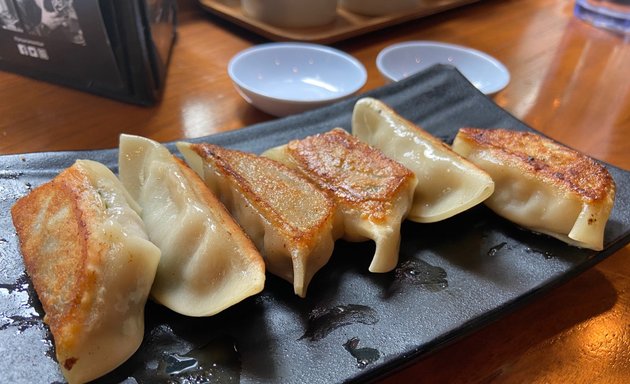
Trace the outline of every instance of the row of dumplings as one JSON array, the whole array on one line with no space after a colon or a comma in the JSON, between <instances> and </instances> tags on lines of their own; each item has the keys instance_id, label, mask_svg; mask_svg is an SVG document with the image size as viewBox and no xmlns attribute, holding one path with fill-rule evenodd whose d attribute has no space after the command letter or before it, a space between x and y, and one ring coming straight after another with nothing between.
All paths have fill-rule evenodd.
<instances>
[{"instance_id":1,"label":"row of dumplings","mask_svg":"<svg viewBox=\"0 0 630 384\"><path fill-rule=\"evenodd\" d=\"M137 136L121 135L118 178L104 165L83 159L18 201L11 210L25 265L46 313L45 319L55 339L57 359L67 380L72 383L90 381L116 368L137 350L144 333L144 305L148 296L174 311L189 316L210 316L263 290L266 270L292 283L295 294L304 298L311 279L329 260L336 240L360 241L373 240L377 246L368 270L379 273L393 270L398 262L401 222L406 219L424 224L444 220L485 201L492 210L525 227L557 237L573 245L597 249L602 247L604 227L614 200L614 183L605 169L591 160L534 135L504 131L461 129L452 148L404 119L378 100L365 97L356 103L352 120L352 135L339 128L273 148L259 156L210 144L177 143L186 164L158 142ZM559 160L558 153L578 157L584 174L599 174L579 191L567 187L572 170L545 169L548 159ZM536 153L538 163L527 157L525 166L514 164L518 151L495 150L515 141ZM564 171L561 182L545 178L547 173L556 178ZM545 147L553 154L544 158ZM537 169L528 174L529 164Z\"/></svg>"}]
</instances>

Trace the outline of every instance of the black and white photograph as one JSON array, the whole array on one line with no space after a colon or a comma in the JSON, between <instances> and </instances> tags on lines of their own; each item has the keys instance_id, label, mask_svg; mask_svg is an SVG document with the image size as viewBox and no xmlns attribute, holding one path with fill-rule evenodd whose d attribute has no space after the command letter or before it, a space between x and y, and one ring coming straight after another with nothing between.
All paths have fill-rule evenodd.
<instances>
[{"instance_id":1,"label":"black and white photograph","mask_svg":"<svg viewBox=\"0 0 630 384\"><path fill-rule=\"evenodd\" d=\"M43 37L49 37L53 39L65 41L80 45L86 45L86 41L80 25L78 16L73 4L75 0L15 0L20 16L23 25L27 33L34 36Z\"/></svg>"},{"instance_id":2,"label":"black and white photograph","mask_svg":"<svg viewBox=\"0 0 630 384\"><path fill-rule=\"evenodd\" d=\"M0 27L3 29L18 32L24 32L15 6L12 0L0 0Z\"/></svg>"},{"instance_id":3,"label":"black and white photograph","mask_svg":"<svg viewBox=\"0 0 630 384\"><path fill-rule=\"evenodd\" d=\"M139 104L155 103L163 86L170 51L175 35L177 0L133 0L126 1L78 0L0 0L0 70L6 70Z\"/></svg>"},{"instance_id":4,"label":"black and white photograph","mask_svg":"<svg viewBox=\"0 0 630 384\"><path fill-rule=\"evenodd\" d=\"M82 87L94 87L116 91L124 89L124 83L119 65L113 52L99 0L0 0L0 4L9 5L1 9L12 10L19 22L19 30L0 30L0 68L13 69L19 72L30 74L46 79L57 79L67 84L75 83Z\"/></svg>"}]
</instances>

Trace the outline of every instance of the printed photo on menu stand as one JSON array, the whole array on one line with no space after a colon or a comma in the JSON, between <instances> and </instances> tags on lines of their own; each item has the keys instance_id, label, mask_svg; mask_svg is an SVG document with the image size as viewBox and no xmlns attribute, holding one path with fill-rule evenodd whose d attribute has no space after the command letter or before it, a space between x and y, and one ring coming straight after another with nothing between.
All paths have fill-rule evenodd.
<instances>
[{"instance_id":1,"label":"printed photo on menu stand","mask_svg":"<svg viewBox=\"0 0 630 384\"><path fill-rule=\"evenodd\" d=\"M60 82L83 88L95 87L115 91L124 89L125 85L112 49L99 4L99 0L0 0L0 13L2 17L2 29L0 29L0 66L42 79Z\"/></svg>"},{"instance_id":2,"label":"printed photo on menu stand","mask_svg":"<svg viewBox=\"0 0 630 384\"><path fill-rule=\"evenodd\" d=\"M12 0L0 0L0 27L5 30L13 31L18 32L23 32L23 28L15 6Z\"/></svg>"},{"instance_id":3,"label":"printed photo on menu stand","mask_svg":"<svg viewBox=\"0 0 630 384\"><path fill-rule=\"evenodd\" d=\"M85 45L85 41L76 10L73 5L73 0L14 0L21 14L21 18L28 33L35 36L44 37L49 37L53 39L69 41L75 44Z\"/></svg>"}]
</instances>

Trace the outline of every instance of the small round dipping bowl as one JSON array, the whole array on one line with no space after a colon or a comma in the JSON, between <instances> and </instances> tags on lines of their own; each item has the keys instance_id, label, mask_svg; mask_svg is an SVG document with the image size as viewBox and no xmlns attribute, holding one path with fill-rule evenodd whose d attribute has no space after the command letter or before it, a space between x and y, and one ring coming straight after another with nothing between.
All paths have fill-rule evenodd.
<instances>
[{"instance_id":1,"label":"small round dipping bowl","mask_svg":"<svg viewBox=\"0 0 630 384\"><path fill-rule=\"evenodd\" d=\"M245 49L234 56L229 62L228 73L242 97L256 108L275 116L286 116L333 103L357 92L366 83L367 73L363 65L353 57L339 50L317 44L301 43L268 43Z\"/></svg>"},{"instance_id":2,"label":"small round dipping bowl","mask_svg":"<svg viewBox=\"0 0 630 384\"><path fill-rule=\"evenodd\" d=\"M487 54L477 50L461 46L451 44L427 41L412 41L392 45L383 49L377 56L376 65L381 74L389 81L398 81L436 64L448 64L455 67L478 89L485 94L493 94L504 88L510 82L510 74L506 67L500 62Z\"/></svg>"}]
</instances>

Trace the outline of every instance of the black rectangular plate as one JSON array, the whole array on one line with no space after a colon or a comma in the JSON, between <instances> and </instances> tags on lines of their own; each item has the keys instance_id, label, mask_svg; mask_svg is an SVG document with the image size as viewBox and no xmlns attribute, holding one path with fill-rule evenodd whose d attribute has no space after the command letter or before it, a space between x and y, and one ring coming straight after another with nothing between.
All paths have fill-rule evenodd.
<instances>
[{"instance_id":1,"label":"black rectangular plate","mask_svg":"<svg viewBox=\"0 0 630 384\"><path fill-rule=\"evenodd\" d=\"M598 252L571 247L553 239L521 230L481 206L442 222L431 224L404 223L399 268L388 274L370 274L367 270L375 246L369 243L348 243L338 240L331 262L316 274L306 299L297 298L288 283L268 275L265 291L211 318L186 318L151 302L147 304L145 341L133 358L98 382L180 382L211 377L216 382L265 382L304 383L359 382L371 380L465 335L539 294L583 271L630 242L630 172L607 165L617 184L617 199L605 233L605 250ZM49 382L64 381L54 359L54 345L47 326L42 322L43 311L24 269L9 211L17 199L81 157L97 160L116 170L117 150L98 151L42 153L0 156L0 346L2 379L11 382ZM532 130L479 92L453 67L437 66L401 82L382 87L366 94L380 99L449 144L461 126ZM194 140L211 142L256 153L291 140L338 127L349 129L354 98L322 109L234 131Z\"/></svg>"}]
</instances>

